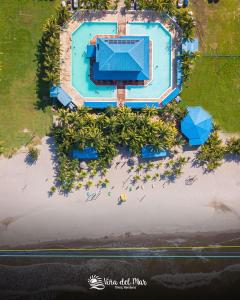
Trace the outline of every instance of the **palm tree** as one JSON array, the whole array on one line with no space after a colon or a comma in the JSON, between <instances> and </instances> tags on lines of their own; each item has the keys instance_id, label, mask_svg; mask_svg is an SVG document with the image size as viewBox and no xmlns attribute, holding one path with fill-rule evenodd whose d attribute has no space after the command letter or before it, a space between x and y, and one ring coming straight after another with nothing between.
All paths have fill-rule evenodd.
<instances>
[{"instance_id":1,"label":"palm tree","mask_svg":"<svg viewBox=\"0 0 240 300\"><path fill-rule=\"evenodd\" d=\"M105 111L106 115L110 117L115 116L117 112L117 108L112 106L108 106Z\"/></svg>"},{"instance_id":2,"label":"palm tree","mask_svg":"<svg viewBox=\"0 0 240 300\"><path fill-rule=\"evenodd\" d=\"M226 152L229 152L230 154L239 155L240 153L240 138L231 138L227 140L226 145Z\"/></svg>"},{"instance_id":3,"label":"palm tree","mask_svg":"<svg viewBox=\"0 0 240 300\"><path fill-rule=\"evenodd\" d=\"M60 6L57 12L57 14L56 21L58 25L63 26L66 21L68 21L71 16L71 14L67 7Z\"/></svg>"},{"instance_id":4,"label":"palm tree","mask_svg":"<svg viewBox=\"0 0 240 300\"><path fill-rule=\"evenodd\" d=\"M143 170L144 166L142 163L140 163L137 168L136 171L139 172L142 170Z\"/></svg>"},{"instance_id":5,"label":"palm tree","mask_svg":"<svg viewBox=\"0 0 240 300\"><path fill-rule=\"evenodd\" d=\"M150 171L154 166L154 163L153 162L149 162L146 167L146 171Z\"/></svg>"},{"instance_id":6,"label":"palm tree","mask_svg":"<svg viewBox=\"0 0 240 300\"><path fill-rule=\"evenodd\" d=\"M51 195L53 195L56 191L56 186L51 186L50 191Z\"/></svg>"},{"instance_id":7,"label":"palm tree","mask_svg":"<svg viewBox=\"0 0 240 300\"><path fill-rule=\"evenodd\" d=\"M197 160L198 161L203 164L206 165L207 171L211 171L215 169L221 165L226 150L225 145L223 145L222 141L219 137L217 132L213 132L210 136L206 143L202 146L196 156Z\"/></svg>"},{"instance_id":8,"label":"palm tree","mask_svg":"<svg viewBox=\"0 0 240 300\"><path fill-rule=\"evenodd\" d=\"M160 174L156 172L153 177L154 180L157 180L160 176Z\"/></svg>"},{"instance_id":9,"label":"palm tree","mask_svg":"<svg viewBox=\"0 0 240 300\"><path fill-rule=\"evenodd\" d=\"M106 175L107 171L106 167L105 169L104 167L101 171L101 176L104 177Z\"/></svg>"},{"instance_id":10,"label":"palm tree","mask_svg":"<svg viewBox=\"0 0 240 300\"><path fill-rule=\"evenodd\" d=\"M153 107L146 106L146 107L142 109L142 113L148 117L156 116L158 113L158 109L157 109Z\"/></svg>"},{"instance_id":11,"label":"palm tree","mask_svg":"<svg viewBox=\"0 0 240 300\"><path fill-rule=\"evenodd\" d=\"M151 179L151 175L150 174L146 174L144 177L144 181L146 182L150 180Z\"/></svg>"},{"instance_id":12,"label":"palm tree","mask_svg":"<svg viewBox=\"0 0 240 300\"><path fill-rule=\"evenodd\" d=\"M177 158L176 163L177 165L182 166L187 163L187 158L183 156L181 156Z\"/></svg>"},{"instance_id":13,"label":"palm tree","mask_svg":"<svg viewBox=\"0 0 240 300\"><path fill-rule=\"evenodd\" d=\"M85 171L81 171L78 176L79 180L82 180L87 177L87 172Z\"/></svg>"},{"instance_id":14,"label":"palm tree","mask_svg":"<svg viewBox=\"0 0 240 300\"><path fill-rule=\"evenodd\" d=\"M36 147L30 146L29 145L28 152L28 156L33 160L31 161L36 162L39 156L40 151Z\"/></svg>"},{"instance_id":15,"label":"palm tree","mask_svg":"<svg viewBox=\"0 0 240 300\"><path fill-rule=\"evenodd\" d=\"M166 163L166 167L172 167L174 164L175 163L173 159L171 159Z\"/></svg>"},{"instance_id":16,"label":"palm tree","mask_svg":"<svg viewBox=\"0 0 240 300\"><path fill-rule=\"evenodd\" d=\"M98 170L95 169L91 170L90 175L91 178L92 176L92 178L96 176L97 175L97 171Z\"/></svg>"},{"instance_id":17,"label":"palm tree","mask_svg":"<svg viewBox=\"0 0 240 300\"><path fill-rule=\"evenodd\" d=\"M44 23L43 30L43 37L45 41L47 41L49 37L58 37L60 32L60 27L57 23L55 18L49 18L45 24Z\"/></svg>"},{"instance_id":18,"label":"palm tree","mask_svg":"<svg viewBox=\"0 0 240 300\"><path fill-rule=\"evenodd\" d=\"M158 162L156 165L156 168L159 169L160 169L161 165L162 167L162 162Z\"/></svg>"},{"instance_id":19,"label":"palm tree","mask_svg":"<svg viewBox=\"0 0 240 300\"><path fill-rule=\"evenodd\" d=\"M163 174L165 178L166 177L171 177L173 174L172 170L165 170Z\"/></svg>"},{"instance_id":20,"label":"palm tree","mask_svg":"<svg viewBox=\"0 0 240 300\"><path fill-rule=\"evenodd\" d=\"M177 167L179 168L175 168L174 173L176 174L173 174L177 177L178 177L182 174L182 170L181 167Z\"/></svg>"},{"instance_id":21,"label":"palm tree","mask_svg":"<svg viewBox=\"0 0 240 300\"><path fill-rule=\"evenodd\" d=\"M133 182L134 184L142 179L141 178L139 175L135 175L133 178Z\"/></svg>"},{"instance_id":22,"label":"palm tree","mask_svg":"<svg viewBox=\"0 0 240 300\"><path fill-rule=\"evenodd\" d=\"M110 182L106 177L104 180L104 182L107 186Z\"/></svg>"},{"instance_id":23,"label":"palm tree","mask_svg":"<svg viewBox=\"0 0 240 300\"><path fill-rule=\"evenodd\" d=\"M181 12L177 11L176 14L177 21L179 25L182 29L183 33L183 38L187 39L188 40L192 40L194 36L194 31L195 25L194 21L192 17L187 11Z\"/></svg>"},{"instance_id":24,"label":"palm tree","mask_svg":"<svg viewBox=\"0 0 240 300\"><path fill-rule=\"evenodd\" d=\"M97 184L98 187L101 187L103 184L103 180L99 180Z\"/></svg>"},{"instance_id":25,"label":"palm tree","mask_svg":"<svg viewBox=\"0 0 240 300\"><path fill-rule=\"evenodd\" d=\"M93 182L90 180L88 182L87 180L85 187L86 185L87 190L88 189L93 185Z\"/></svg>"},{"instance_id":26,"label":"palm tree","mask_svg":"<svg viewBox=\"0 0 240 300\"><path fill-rule=\"evenodd\" d=\"M83 185L82 183L78 183L76 186L76 189L80 189L84 186Z\"/></svg>"},{"instance_id":27,"label":"palm tree","mask_svg":"<svg viewBox=\"0 0 240 300\"><path fill-rule=\"evenodd\" d=\"M133 171L134 170L134 166L132 164L129 168L129 172Z\"/></svg>"}]
</instances>

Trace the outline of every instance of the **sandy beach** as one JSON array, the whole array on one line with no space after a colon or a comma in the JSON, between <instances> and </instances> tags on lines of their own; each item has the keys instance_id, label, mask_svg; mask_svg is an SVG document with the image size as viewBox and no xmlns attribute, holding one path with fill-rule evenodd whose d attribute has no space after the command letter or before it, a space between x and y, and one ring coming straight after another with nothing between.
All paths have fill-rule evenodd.
<instances>
[{"instance_id":1,"label":"sandy beach","mask_svg":"<svg viewBox=\"0 0 240 300\"><path fill-rule=\"evenodd\" d=\"M202 232L217 232L238 231L240 227L240 164L235 162L226 162L212 174L204 174L201 167L192 167L191 161L185 166L183 174L173 183L167 184L159 180L141 184L132 185L130 176L128 172L127 158L116 157L112 167L107 174L110 184L107 188L98 189L95 185L87 191L83 188L66 195L56 192L53 196L49 196L49 189L53 185L54 175L54 147L52 138L45 138L39 147L40 155L36 164L30 165L25 162L26 151L22 150L10 159L0 157L0 246L11 245L29 244L50 241L81 239L94 239L106 237L115 237L128 234L170 234L183 232L187 233ZM123 190L127 195L127 201L119 206L118 197ZM187 176L196 176L196 181L191 185L186 184ZM100 194L95 200L90 201L92 193ZM195 154L187 150L186 155L191 157ZM116 166L116 162L121 159L121 163Z\"/></svg>"}]
</instances>

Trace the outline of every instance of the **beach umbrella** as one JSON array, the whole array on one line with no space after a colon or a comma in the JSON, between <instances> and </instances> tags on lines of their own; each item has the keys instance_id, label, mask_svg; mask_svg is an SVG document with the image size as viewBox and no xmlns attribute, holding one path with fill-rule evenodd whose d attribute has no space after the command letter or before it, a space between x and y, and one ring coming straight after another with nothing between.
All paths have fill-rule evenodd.
<instances>
[{"instance_id":1,"label":"beach umbrella","mask_svg":"<svg viewBox=\"0 0 240 300\"><path fill-rule=\"evenodd\" d=\"M198 106L196 107L188 107L187 110L188 112L184 119L181 122L181 131L189 140L189 144L193 146L196 145L200 145L204 144L207 140L213 128L213 124L212 117L202 108Z\"/></svg>"},{"instance_id":2,"label":"beach umbrella","mask_svg":"<svg viewBox=\"0 0 240 300\"><path fill-rule=\"evenodd\" d=\"M88 167L86 162L84 161L83 160L80 164L80 168L83 169L85 169L85 171Z\"/></svg>"}]
</instances>

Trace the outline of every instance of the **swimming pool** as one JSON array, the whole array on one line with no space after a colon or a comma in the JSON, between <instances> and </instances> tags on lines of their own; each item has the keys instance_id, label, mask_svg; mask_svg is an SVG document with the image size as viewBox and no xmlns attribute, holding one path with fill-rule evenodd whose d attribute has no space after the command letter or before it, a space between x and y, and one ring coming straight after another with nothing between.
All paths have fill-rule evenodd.
<instances>
[{"instance_id":1,"label":"swimming pool","mask_svg":"<svg viewBox=\"0 0 240 300\"><path fill-rule=\"evenodd\" d=\"M80 95L86 98L93 98L104 99L108 98L112 99L116 99L116 86L97 86L91 81L90 76L90 67L89 60L86 56L86 52L87 46L92 38L96 35L103 34L111 34L115 35L118 31L118 27L116 22L85 22L79 26L72 34L71 62L72 72L72 84L75 89L80 93Z\"/></svg>"},{"instance_id":2,"label":"swimming pool","mask_svg":"<svg viewBox=\"0 0 240 300\"><path fill-rule=\"evenodd\" d=\"M153 23L133 22L127 24L127 35L144 35L149 36L152 42L152 59L153 63L152 70L152 81L146 86L126 86L126 99L156 99L160 97L171 85L172 78L171 63L171 36L169 32L159 23Z\"/></svg>"}]
</instances>

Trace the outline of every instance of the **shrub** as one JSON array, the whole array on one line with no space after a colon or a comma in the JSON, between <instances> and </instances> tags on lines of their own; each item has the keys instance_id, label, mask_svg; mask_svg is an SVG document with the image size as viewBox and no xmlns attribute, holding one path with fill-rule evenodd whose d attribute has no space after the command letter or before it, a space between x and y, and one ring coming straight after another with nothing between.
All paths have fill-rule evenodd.
<instances>
[{"instance_id":1,"label":"shrub","mask_svg":"<svg viewBox=\"0 0 240 300\"><path fill-rule=\"evenodd\" d=\"M239 155L240 153L240 138L229 138L231 139L227 140L226 145L226 152L234 155Z\"/></svg>"},{"instance_id":2,"label":"shrub","mask_svg":"<svg viewBox=\"0 0 240 300\"><path fill-rule=\"evenodd\" d=\"M50 188L50 193L53 194L56 192L56 188L57 187L53 186Z\"/></svg>"},{"instance_id":3,"label":"shrub","mask_svg":"<svg viewBox=\"0 0 240 300\"><path fill-rule=\"evenodd\" d=\"M191 15L189 14L187 10L177 10L175 13L178 25L181 27L183 33L182 34L183 38L189 40L193 39L194 35L195 24L193 19Z\"/></svg>"},{"instance_id":4,"label":"shrub","mask_svg":"<svg viewBox=\"0 0 240 300\"><path fill-rule=\"evenodd\" d=\"M151 116L154 111L157 115L159 111L147 110L139 112L132 111L131 109L124 107L123 108L109 109L100 113L91 113L87 108L81 108L74 112L63 109L59 110L58 117L62 125L61 127L54 127L53 131L57 145L59 166L58 171L59 184L64 186L64 189L69 189L75 182L84 178L83 173L80 171L79 162L73 160L69 154L72 149L83 149L86 147L92 147L96 149L100 158L93 162L89 163L89 167L93 170L87 174L87 177L96 175L96 170L100 170L101 177L106 177L107 169L111 164L113 158L117 155L119 146L123 146L128 147L133 155L141 156L141 149L143 145L152 145L156 150L161 149L171 149L176 143L176 138L178 133L175 122L165 121ZM149 170L156 166L152 163L148 163ZM142 163L136 168L138 172L143 168Z\"/></svg>"},{"instance_id":5,"label":"shrub","mask_svg":"<svg viewBox=\"0 0 240 300\"><path fill-rule=\"evenodd\" d=\"M43 34L39 44L38 51L38 76L41 76L43 80L51 84L55 85L59 85L60 75L60 30L66 21L70 18L70 14L67 8L60 6L57 11L55 16L50 17L46 22L43 27Z\"/></svg>"},{"instance_id":6,"label":"shrub","mask_svg":"<svg viewBox=\"0 0 240 300\"><path fill-rule=\"evenodd\" d=\"M5 147L4 149L4 145L2 141L0 141L0 155L4 153Z\"/></svg>"},{"instance_id":7,"label":"shrub","mask_svg":"<svg viewBox=\"0 0 240 300\"><path fill-rule=\"evenodd\" d=\"M182 55L182 65L183 79L184 81L188 81L190 77L193 66L198 55L195 53L190 52L188 51L184 51Z\"/></svg>"},{"instance_id":8,"label":"shrub","mask_svg":"<svg viewBox=\"0 0 240 300\"><path fill-rule=\"evenodd\" d=\"M28 151L28 155L34 162L37 161L38 158L40 153L39 149L35 148L37 147L29 146Z\"/></svg>"},{"instance_id":9,"label":"shrub","mask_svg":"<svg viewBox=\"0 0 240 300\"><path fill-rule=\"evenodd\" d=\"M221 166L223 158L224 158L225 150L226 150L224 145L223 144L216 131L210 135L210 136L207 142L202 146L197 154L197 160L206 167L206 171L212 171L218 167Z\"/></svg>"},{"instance_id":10,"label":"shrub","mask_svg":"<svg viewBox=\"0 0 240 300\"><path fill-rule=\"evenodd\" d=\"M129 10L131 7L131 0L125 0L124 3L127 10Z\"/></svg>"}]
</instances>

